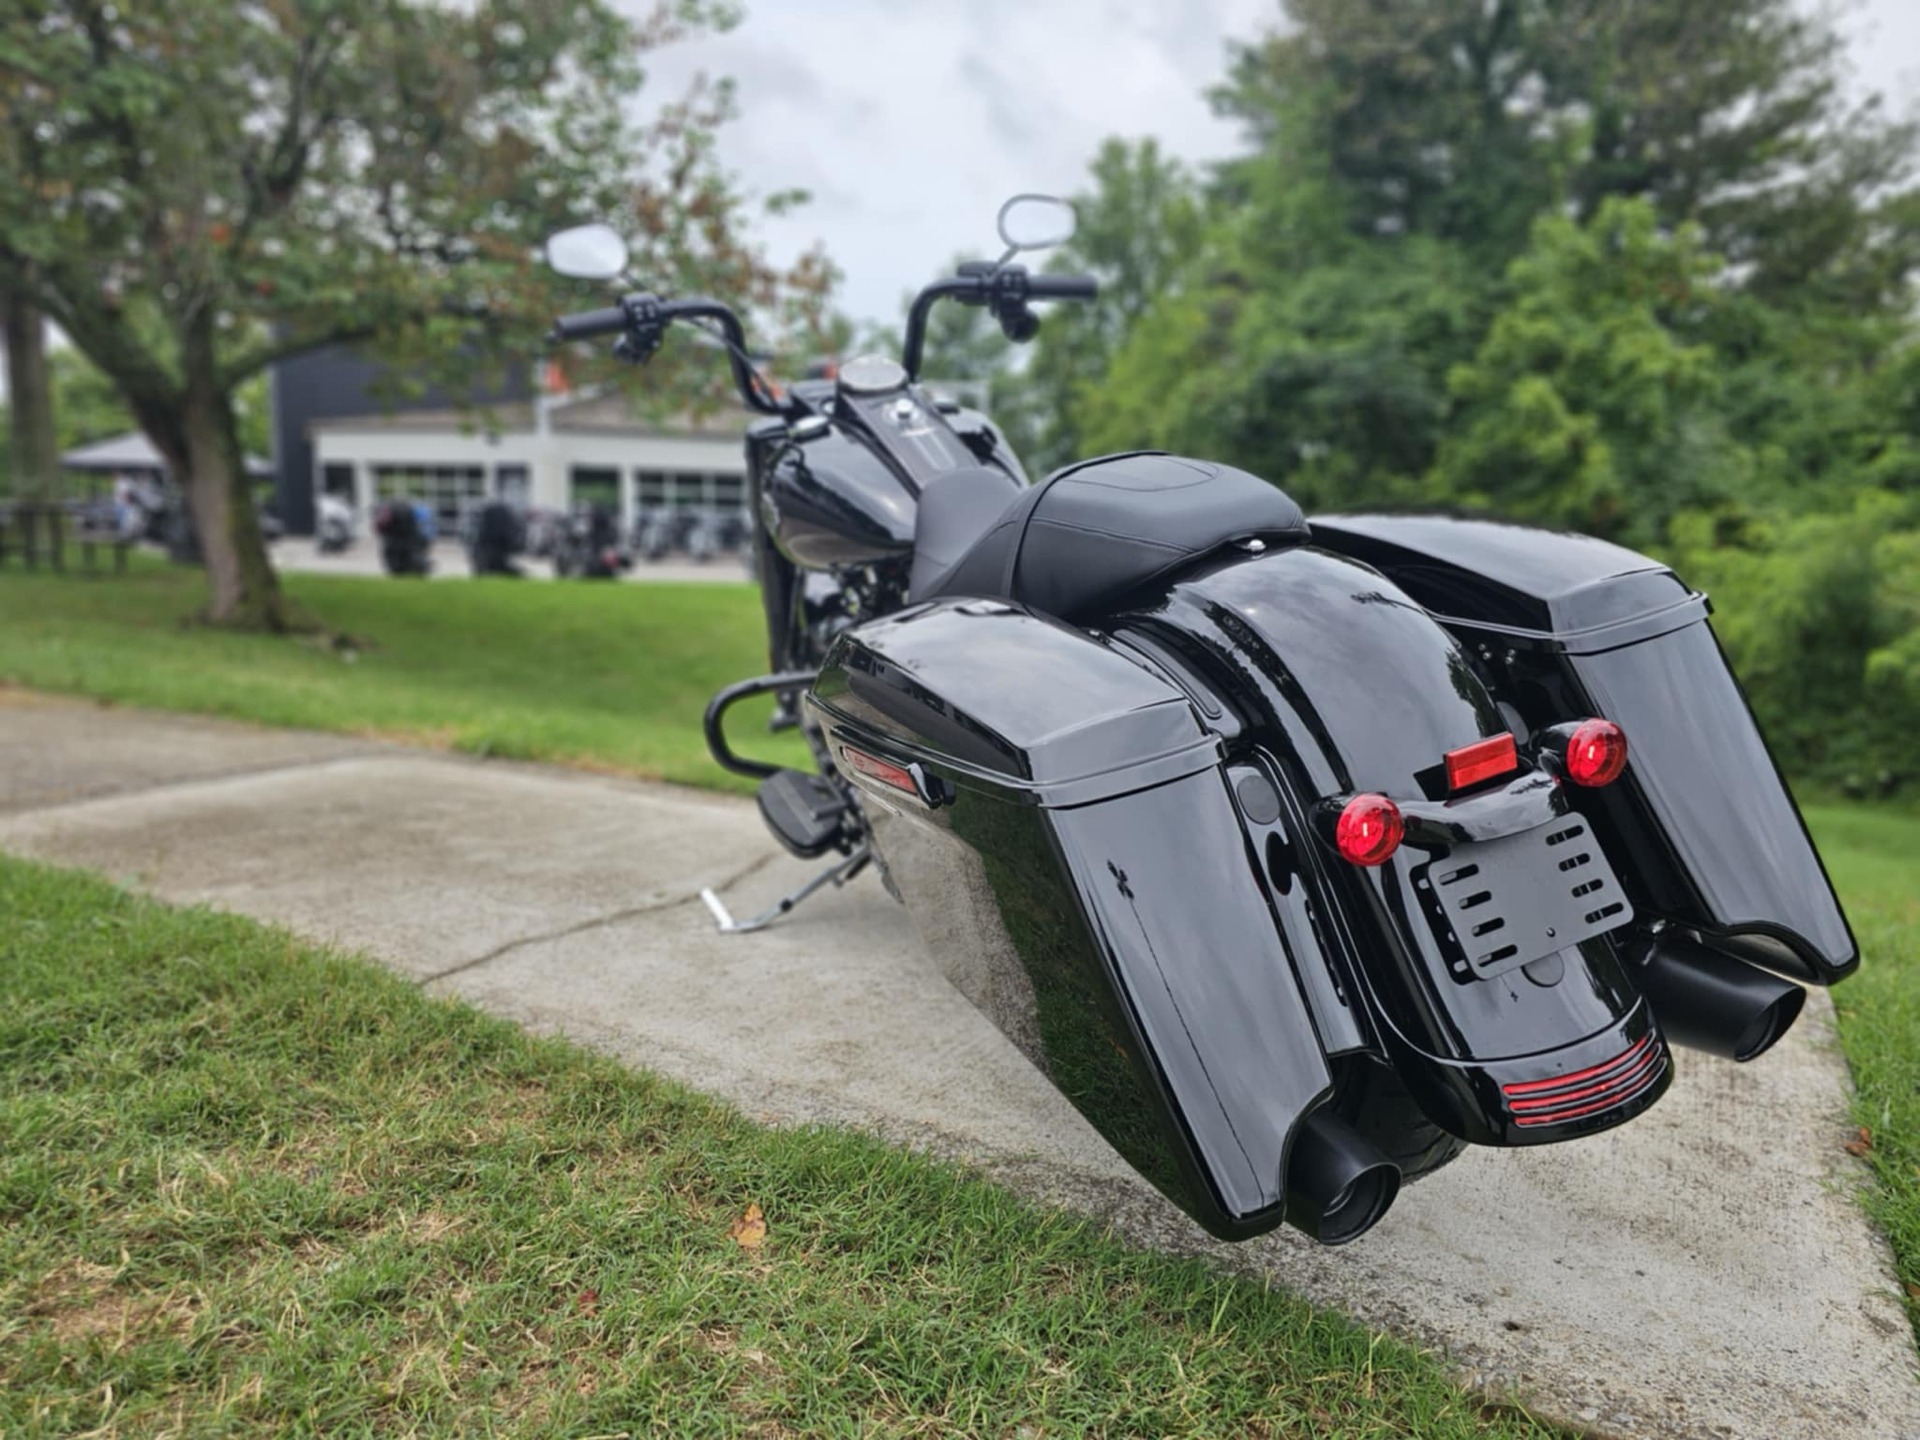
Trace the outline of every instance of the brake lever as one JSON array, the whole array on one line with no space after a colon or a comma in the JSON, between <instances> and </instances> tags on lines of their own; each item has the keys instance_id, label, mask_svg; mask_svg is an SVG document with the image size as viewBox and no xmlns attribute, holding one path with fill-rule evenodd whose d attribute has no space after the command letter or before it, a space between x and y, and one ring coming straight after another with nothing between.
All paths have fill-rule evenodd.
<instances>
[{"instance_id":1,"label":"brake lever","mask_svg":"<svg viewBox=\"0 0 1920 1440\"><path fill-rule=\"evenodd\" d=\"M613 349L613 355L625 362L636 366L646 364L661 347L664 341L664 326L657 322L650 322L631 327L616 340Z\"/></svg>"}]
</instances>

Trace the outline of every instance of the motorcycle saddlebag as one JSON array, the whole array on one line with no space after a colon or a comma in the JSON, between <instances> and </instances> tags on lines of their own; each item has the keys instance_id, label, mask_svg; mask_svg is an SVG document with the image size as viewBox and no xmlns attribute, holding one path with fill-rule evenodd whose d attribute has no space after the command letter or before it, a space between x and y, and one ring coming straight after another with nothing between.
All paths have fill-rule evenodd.
<instances>
[{"instance_id":1,"label":"motorcycle saddlebag","mask_svg":"<svg viewBox=\"0 0 1920 1440\"><path fill-rule=\"evenodd\" d=\"M1830 985L1858 966L1857 946L1801 817L1708 623L1708 600L1655 560L1590 537L1484 521L1431 516L1371 515L1314 517L1313 541L1383 571L1463 642L1519 734L1573 719L1601 715L1623 727L1630 759L1623 781L1578 797L1620 867L1637 912L1696 930L1721 949L1802 980Z\"/></svg>"},{"instance_id":2,"label":"motorcycle saddlebag","mask_svg":"<svg viewBox=\"0 0 1920 1440\"><path fill-rule=\"evenodd\" d=\"M1289 1152L1303 1119L1332 1092L1330 1072L1280 930L1249 868L1248 846L1223 774L1219 741L1202 728L1186 695L1105 643L998 600L944 600L867 623L838 637L807 700L835 765L859 787L878 856L948 977L1037 1065L1125 1159L1216 1236L1244 1239L1281 1223Z\"/></svg>"}]
</instances>

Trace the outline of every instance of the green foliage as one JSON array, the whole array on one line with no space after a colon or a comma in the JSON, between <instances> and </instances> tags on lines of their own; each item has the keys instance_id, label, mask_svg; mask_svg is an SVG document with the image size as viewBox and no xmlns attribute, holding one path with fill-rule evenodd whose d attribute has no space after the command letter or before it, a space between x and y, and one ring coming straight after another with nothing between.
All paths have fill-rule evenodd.
<instances>
[{"instance_id":1,"label":"green foliage","mask_svg":"<svg viewBox=\"0 0 1920 1440\"><path fill-rule=\"evenodd\" d=\"M1204 216L1199 189L1188 171L1149 138L1130 144L1117 138L1106 141L1090 166L1091 185L1074 196L1077 223L1073 239L1047 259L1048 271L1093 275L1101 287L1096 300L1050 306L1019 386L1005 386L1007 402L995 411L1036 473L1043 473L1087 452L1090 411L1098 403L1101 378L1113 351L1150 310L1192 270L1204 240Z\"/></svg>"},{"instance_id":2,"label":"green foliage","mask_svg":"<svg viewBox=\"0 0 1920 1440\"><path fill-rule=\"evenodd\" d=\"M1698 511L1681 515L1673 524L1669 558L1690 583L1709 592L1715 603L1715 627L1783 763L1800 774L1818 776L1856 795L1882 795L1920 781L1910 736L1920 724L1920 497L1861 489L1848 510L1796 514L1773 512L1734 527Z\"/></svg>"},{"instance_id":3,"label":"green foliage","mask_svg":"<svg viewBox=\"0 0 1920 1440\"><path fill-rule=\"evenodd\" d=\"M1869 793L1920 781L1900 737L1920 718L1920 346L1911 299L1920 256L1916 126L1843 84L1843 44L1828 18L1784 0L1660 0L1578 7L1513 0L1282 0L1286 24L1234 50L1214 105L1244 127L1247 143L1182 210L1116 206L1143 253L1177 255L1123 320L1072 349L1042 341L1028 379L1081 453L1155 446L1216 457L1265 475L1314 510L1396 506L1475 510L1591 532L1671 557L1690 582L1716 592L1719 628L1775 744L1796 772ZM1128 194L1114 148L1094 170L1096 203Z\"/></svg>"},{"instance_id":4,"label":"green foliage","mask_svg":"<svg viewBox=\"0 0 1920 1440\"><path fill-rule=\"evenodd\" d=\"M1716 301L1712 281L1721 264L1704 250L1697 227L1664 232L1649 201L1608 199L1589 225L1556 214L1536 223L1531 248L1509 269L1509 302L1495 315L1472 361L1453 368L1448 385L1457 404L1430 478L1433 487L1462 503L1642 545L1659 537L1674 510L1733 498L1751 465L1720 422L1718 364L1709 345L1689 342Z\"/></svg>"},{"instance_id":5,"label":"green foliage","mask_svg":"<svg viewBox=\"0 0 1920 1440\"><path fill-rule=\"evenodd\" d=\"M1226 458L1284 485L1305 504L1322 508L1410 499L1433 455L1448 414L1446 367L1470 345L1476 322L1465 262L1454 247L1412 237L1385 246L1354 249L1285 285L1255 286L1238 270L1164 299L1119 349L1105 383L1088 401L1088 449L1119 450L1146 444Z\"/></svg>"}]
</instances>

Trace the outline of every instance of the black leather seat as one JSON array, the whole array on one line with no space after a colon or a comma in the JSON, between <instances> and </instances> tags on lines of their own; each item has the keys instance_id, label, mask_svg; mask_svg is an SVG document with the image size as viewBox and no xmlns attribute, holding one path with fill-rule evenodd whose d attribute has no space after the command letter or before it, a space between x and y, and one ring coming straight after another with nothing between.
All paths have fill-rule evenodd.
<instances>
[{"instance_id":1,"label":"black leather seat","mask_svg":"<svg viewBox=\"0 0 1920 1440\"><path fill-rule=\"evenodd\" d=\"M1008 599L1065 620L1088 616L1144 584L1234 541L1259 539L1271 548L1306 543L1310 532L1299 506L1283 492L1252 474L1223 465L1154 452L1134 452L1084 461L1056 472L1038 485L1023 490L999 470L954 471L929 484L920 497L908 598L915 602L947 595Z\"/></svg>"}]
</instances>

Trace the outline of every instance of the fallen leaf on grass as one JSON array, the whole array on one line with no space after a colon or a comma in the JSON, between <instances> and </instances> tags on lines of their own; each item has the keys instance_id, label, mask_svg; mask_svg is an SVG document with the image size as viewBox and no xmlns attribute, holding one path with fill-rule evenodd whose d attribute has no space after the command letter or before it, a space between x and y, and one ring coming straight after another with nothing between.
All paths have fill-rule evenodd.
<instances>
[{"instance_id":1,"label":"fallen leaf on grass","mask_svg":"<svg viewBox=\"0 0 1920 1440\"><path fill-rule=\"evenodd\" d=\"M1856 1139L1846 1142L1844 1147L1848 1153L1857 1157L1863 1157L1872 1151L1872 1136L1869 1127L1863 1125L1858 1128L1858 1135Z\"/></svg>"},{"instance_id":2,"label":"fallen leaf on grass","mask_svg":"<svg viewBox=\"0 0 1920 1440\"><path fill-rule=\"evenodd\" d=\"M744 1215L732 1225L727 1235L743 1248L755 1249L762 1245L766 1237L768 1227L760 1206L756 1203L750 1203Z\"/></svg>"},{"instance_id":3,"label":"fallen leaf on grass","mask_svg":"<svg viewBox=\"0 0 1920 1440\"><path fill-rule=\"evenodd\" d=\"M590 1288L581 1291L575 1298L576 1310L591 1317L597 1313L598 1297L597 1290Z\"/></svg>"},{"instance_id":4,"label":"fallen leaf on grass","mask_svg":"<svg viewBox=\"0 0 1920 1440\"><path fill-rule=\"evenodd\" d=\"M1905 1286L1906 1292L1910 1298L1920 1300L1920 1283L1908 1282Z\"/></svg>"}]
</instances>

